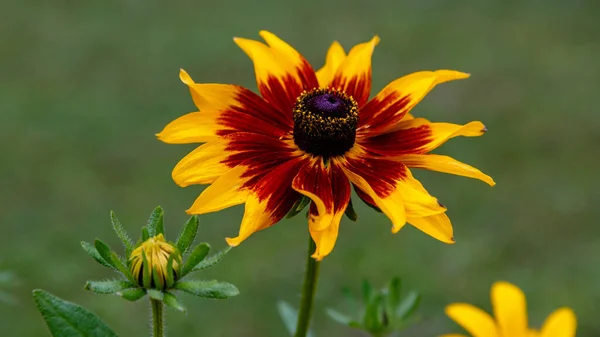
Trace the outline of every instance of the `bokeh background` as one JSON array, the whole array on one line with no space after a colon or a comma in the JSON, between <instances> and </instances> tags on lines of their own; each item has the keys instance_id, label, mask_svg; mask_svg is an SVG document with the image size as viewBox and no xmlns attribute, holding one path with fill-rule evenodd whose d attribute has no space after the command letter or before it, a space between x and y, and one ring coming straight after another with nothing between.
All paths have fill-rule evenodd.
<instances>
[{"instance_id":1,"label":"bokeh background","mask_svg":"<svg viewBox=\"0 0 600 337\"><path fill-rule=\"evenodd\" d=\"M492 174L498 184L493 189L480 182L438 173L415 172L428 189L448 206L458 243L447 246L409 227L392 236L388 219L356 202L360 220L356 224L344 218L336 249L323 263L314 319L317 336L361 336L324 316L325 307L342 308L342 286L358 291L363 277L382 287L392 276L402 276L405 285L424 294L419 321L403 336L426 337L462 330L442 313L446 303L467 301L490 310L489 289L494 280L512 281L527 292L531 326L539 326L548 313L562 305L572 306L579 319L578 336L599 336L600 282L600 180L598 176L600 61L600 2L549 0L503 1L460 0L396 1L170 1L3 1L0 25L0 190L1 220L0 269L14 271L19 282L9 290L19 301L13 305L0 304L2 336L45 336L45 325L33 306L31 290L39 287L93 310L122 336L147 336L147 303L129 303L113 296L98 296L83 290L84 281L114 276L84 254L78 242L101 238L115 248L119 244L110 227L108 212L114 210L130 232L137 233L157 203L165 208L168 235L173 239L186 217L184 212L204 187L179 188L171 181L170 170L194 145L165 145L153 137L169 121L195 109L186 88L178 79L179 68L184 68L199 82L235 83L256 89L251 62L232 41L233 36L257 38L259 29L270 29L299 49L316 68L322 66L328 45L337 38L347 49L378 34L382 40L374 54L374 91L399 76L418 70L448 68L471 72L471 79L438 86L413 112L434 120L454 122L483 121L490 131L483 137L455 139L439 150ZM199 276L233 282L243 294L228 301L201 300L182 295L189 309L187 317L170 310L167 314L170 336L286 336L286 332L275 310L279 298L297 304L304 264L307 229L302 215L257 234L234 250L223 263ZM202 217L199 239L222 249L225 237L237 233L243 206Z\"/></svg>"}]
</instances>

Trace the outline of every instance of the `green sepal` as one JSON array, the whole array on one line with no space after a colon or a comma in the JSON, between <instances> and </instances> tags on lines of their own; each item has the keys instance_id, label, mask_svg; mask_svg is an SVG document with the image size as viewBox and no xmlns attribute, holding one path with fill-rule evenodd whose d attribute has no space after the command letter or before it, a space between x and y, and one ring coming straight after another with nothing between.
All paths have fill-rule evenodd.
<instances>
[{"instance_id":1,"label":"green sepal","mask_svg":"<svg viewBox=\"0 0 600 337\"><path fill-rule=\"evenodd\" d=\"M175 295L169 292L164 292L164 296L163 301L166 305L171 307L181 312L187 312L187 310L176 297Z\"/></svg>"},{"instance_id":2,"label":"green sepal","mask_svg":"<svg viewBox=\"0 0 600 337\"><path fill-rule=\"evenodd\" d=\"M175 281L174 275L173 264L175 254L171 254L169 257L167 264L166 284L166 288L168 289L172 287ZM181 263L181 261L178 262Z\"/></svg>"},{"instance_id":3,"label":"green sepal","mask_svg":"<svg viewBox=\"0 0 600 337\"><path fill-rule=\"evenodd\" d=\"M153 237L159 234L164 234L163 213L163 209L158 205L151 214L148 220L147 226L149 237Z\"/></svg>"},{"instance_id":4,"label":"green sepal","mask_svg":"<svg viewBox=\"0 0 600 337\"><path fill-rule=\"evenodd\" d=\"M129 269L123 263L119 257L115 252L111 252L111 261L116 267L122 275L124 275L127 279L133 283L137 283L136 279L133 276Z\"/></svg>"},{"instance_id":5,"label":"green sepal","mask_svg":"<svg viewBox=\"0 0 600 337\"><path fill-rule=\"evenodd\" d=\"M109 246L105 244L105 243L98 239L97 238L94 242L94 246L96 250L104 261L108 263L112 268L118 271L120 271L116 264L114 262L112 258L112 252Z\"/></svg>"},{"instance_id":6,"label":"green sepal","mask_svg":"<svg viewBox=\"0 0 600 337\"><path fill-rule=\"evenodd\" d=\"M132 288L126 289L116 292L116 296L117 295L125 299L133 302L138 300L142 298L146 295L146 290L143 288L138 287L136 288Z\"/></svg>"},{"instance_id":7,"label":"green sepal","mask_svg":"<svg viewBox=\"0 0 600 337\"><path fill-rule=\"evenodd\" d=\"M421 295L417 292L411 291L398 306L395 313L397 318L400 320L404 320L411 316L417 309L420 303L421 299Z\"/></svg>"},{"instance_id":8,"label":"green sepal","mask_svg":"<svg viewBox=\"0 0 600 337\"><path fill-rule=\"evenodd\" d=\"M164 297L164 293L160 290L156 289L147 289L147 294L148 294L150 298L161 301L163 301Z\"/></svg>"},{"instance_id":9,"label":"green sepal","mask_svg":"<svg viewBox=\"0 0 600 337\"><path fill-rule=\"evenodd\" d=\"M196 246L188 257L184 265L181 269L181 274L180 278L182 278L195 268L198 264L204 260L208 254L210 250L210 245L207 243L201 243Z\"/></svg>"},{"instance_id":10,"label":"green sepal","mask_svg":"<svg viewBox=\"0 0 600 337\"><path fill-rule=\"evenodd\" d=\"M85 252L89 255L100 264L106 267L115 271L119 270L113 266L105 260L102 257L99 253L97 249L90 243L83 241L82 240L81 245Z\"/></svg>"},{"instance_id":11,"label":"green sepal","mask_svg":"<svg viewBox=\"0 0 600 337\"><path fill-rule=\"evenodd\" d=\"M362 328L361 324L355 320L351 317L332 309L326 309L326 312L329 317L340 324L359 329Z\"/></svg>"},{"instance_id":12,"label":"green sepal","mask_svg":"<svg viewBox=\"0 0 600 337\"><path fill-rule=\"evenodd\" d=\"M157 268L152 268L152 278L154 282L154 288L156 289L160 289L160 290L164 289L165 283L163 278L161 274L160 276L158 272L156 269Z\"/></svg>"},{"instance_id":13,"label":"green sepal","mask_svg":"<svg viewBox=\"0 0 600 337\"><path fill-rule=\"evenodd\" d=\"M117 337L116 333L109 328L105 323L94 314L86 309L73 303L63 300L43 290L37 289L33 291L33 295L37 308L43 317L50 332L55 337L91 337L95 336L112 337Z\"/></svg>"},{"instance_id":14,"label":"green sepal","mask_svg":"<svg viewBox=\"0 0 600 337\"><path fill-rule=\"evenodd\" d=\"M229 246L219 252L209 257L202 261L194 267L191 271L192 272L205 269L213 266L219 263L224 257L231 249L233 247Z\"/></svg>"},{"instance_id":15,"label":"green sepal","mask_svg":"<svg viewBox=\"0 0 600 337\"><path fill-rule=\"evenodd\" d=\"M132 283L128 281L120 280L108 280L106 281L87 281L84 287L85 290L88 290L98 294L112 294L125 289L138 287L137 284Z\"/></svg>"},{"instance_id":16,"label":"green sepal","mask_svg":"<svg viewBox=\"0 0 600 337\"><path fill-rule=\"evenodd\" d=\"M179 234L176 241L176 246L182 256L187 253L197 234L199 226L199 222L198 218L195 214L194 216L190 217L184 225Z\"/></svg>"},{"instance_id":17,"label":"green sepal","mask_svg":"<svg viewBox=\"0 0 600 337\"><path fill-rule=\"evenodd\" d=\"M345 211L345 215L352 221L357 221L358 217L358 216L354 209L352 202L351 198Z\"/></svg>"},{"instance_id":18,"label":"green sepal","mask_svg":"<svg viewBox=\"0 0 600 337\"><path fill-rule=\"evenodd\" d=\"M142 250L142 283L143 287L147 289L151 288L152 278L152 273L151 269L154 269L149 264L144 250Z\"/></svg>"},{"instance_id":19,"label":"green sepal","mask_svg":"<svg viewBox=\"0 0 600 337\"><path fill-rule=\"evenodd\" d=\"M364 203L365 204L376 211L380 213L384 213L383 212L380 208L376 206L371 204L363 199L360 195L360 194L357 193L357 194L359 197ZM356 191L356 188L355 189Z\"/></svg>"},{"instance_id":20,"label":"green sepal","mask_svg":"<svg viewBox=\"0 0 600 337\"><path fill-rule=\"evenodd\" d=\"M387 290L386 303L386 313L391 317L396 316L396 311L400 302L400 295L402 286L400 278L394 277L390 282Z\"/></svg>"},{"instance_id":21,"label":"green sepal","mask_svg":"<svg viewBox=\"0 0 600 337\"><path fill-rule=\"evenodd\" d=\"M371 300L367 304L364 314L363 321L363 325L366 330L372 333L378 333L382 331L384 327L382 320L383 320L381 306L383 299L381 294L376 294L378 295L373 296Z\"/></svg>"},{"instance_id":22,"label":"green sepal","mask_svg":"<svg viewBox=\"0 0 600 337\"><path fill-rule=\"evenodd\" d=\"M311 201L312 200L308 197L303 195L301 198L296 201L288 213L287 212L286 218L291 218L295 216L301 212Z\"/></svg>"},{"instance_id":23,"label":"green sepal","mask_svg":"<svg viewBox=\"0 0 600 337\"><path fill-rule=\"evenodd\" d=\"M194 280L175 283L174 289L182 291L201 297L206 298L225 299L239 294L239 290L234 285L224 282L220 282L215 280L207 281Z\"/></svg>"},{"instance_id":24,"label":"green sepal","mask_svg":"<svg viewBox=\"0 0 600 337\"><path fill-rule=\"evenodd\" d=\"M148 229L146 227L142 227L142 242L144 242L150 238L150 235Z\"/></svg>"},{"instance_id":25,"label":"green sepal","mask_svg":"<svg viewBox=\"0 0 600 337\"><path fill-rule=\"evenodd\" d=\"M123 244L125 248L126 252L126 256L130 256L131 253L134 248L134 244L132 240L121 223L118 219L113 211L111 211L110 216L112 225L115 232Z\"/></svg>"}]
</instances>

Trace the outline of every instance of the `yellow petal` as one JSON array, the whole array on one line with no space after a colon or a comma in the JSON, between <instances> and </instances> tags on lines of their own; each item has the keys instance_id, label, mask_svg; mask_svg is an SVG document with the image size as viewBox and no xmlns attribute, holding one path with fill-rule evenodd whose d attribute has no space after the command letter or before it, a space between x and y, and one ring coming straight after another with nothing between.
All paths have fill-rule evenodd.
<instances>
[{"instance_id":1,"label":"yellow petal","mask_svg":"<svg viewBox=\"0 0 600 337\"><path fill-rule=\"evenodd\" d=\"M366 103L369 97L371 88L371 60L374 49L380 40L378 36L374 36L369 42L362 43L357 45L352 48L335 73L331 83L332 87L342 90L353 97L357 102L361 106Z\"/></svg>"},{"instance_id":2,"label":"yellow petal","mask_svg":"<svg viewBox=\"0 0 600 337\"><path fill-rule=\"evenodd\" d=\"M218 112L212 111L206 112L193 112L180 117L168 124L161 132L156 135L158 139L166 143L175 144L197 143L206 142L217 139L217 132L220 128L216 121L216 117L218 116Z\"/></svg>"},{"instance_id":3,"label":"yellow petal","mask_svg":"<svg viewBox=\"0 0 600 337\"><path fill-rule=\"evenodd\" d=\"M427 154L423 155L417 154L411 154L407 155L398 156L398 160L409 167L420 168L462 176L481 180L492 186L496 185L495 184L494 180L489 176L483 173L479 170L471 166L456 160L448 156L432 154Z\"/></svg>"},{"instance_id":4,"label":"yellow petal","mask_svg":"<svg viewBox=\"0 0 600 337\"><path fill-rule=\"evenodd\" d=\"M309 63L291 46L270 32L261 31L260 35L269 45L256 41L242 38L234 38L234 42L250 57L254 64L257 83L259 90L264 98L280 111L286 113L292 110L297 97L305 90L310 90L318 86L316 75Z\"/></svg>"},{"instance_id":5,"label":"yellow petal","mask_svg":"<svg viewBox=\"0 0 600 337\"><path fill-rule=\"evenodd\" d=\"M181 159L172 172L172 178L179 186L184 187L195 184L206 184L214 182L218 178L231 169L223 162L232 152L226 151L227 145L231 142L227 139L217 139L200 146Z\"/></svg>"},{"instance_id":6,"label":"yellow petal","mask_svg":"<svg viewBox=\"0 0 600 337\"><path fill-rule=\"evenodd\" d=\"M317 231L321 231L329 227L334 216L334 204L331 180L329 171L325 166L321 158L315 157L310 160L308 164L302 167L294 179L291 187L298 192L306 196L311 199L317 210L317 214L309 213L309 227Z\"/></svg>"},{"instance_id":7,"label":"yellow petal","mask_svg":"<svg viewBox=\"0 0 600 337\"><path fill-rule=\"evenodd\" d=\"M366 127L366 131L372 136L388 132L393 129L398 122L403 119L404 114L408 113L418 103L437 85L448 81L468 78L470 75L465 73L449 70L438 70L436 71L423 71L410 74L393 81L380 91L362 112L363 123ZM388 109L397 105L402 101L401 108Z\"/></svg>"},{"instance_id":8,"label":"yellow petal","mask_svg":"<svg viewBox=\"0 0 600 337\"><path fill-rule=\"evenodd\" d=\"M334 75L339 67L346 57L346 53L340 43L336 41L334 41L327 52L325 64L322 68L317 71L316 73L320 87L328 87L333 78Z\"/></svg>"},{"instance_id":9,"label":"yellow petal","mask_svg":"<svg viewBox=\"0 0 600 337\"><path fill-rule=\"evenodd\" d=\"M563 307L555 311L548 316L543 325L541 330L540 337L575 337L577 324L575 315L572 309L567 307Z\"/></svg>"},{"instance_id":10,"label":"yellow petal","mask_svg":"<svg viewBox=\"0 0 600 337\"><path fill-rule=\"evenodd\" d=\"M455 243L453 235L453 230L449 217L444 213L434 215L425 217L418 218L414 218L408 217L407 222L425 233L445 243L451 244Z\"/></svg>"},{"instance_id":11,"label":"yellow petal","mask_svg":"<svg viewBox=\"0 0 600 337\"><path fill-rule=\"evenodd\" d=\"M404 174L405 176L395 182L395 187L400 193L405 204L406 214L407 217L415 218L426 217L442 213L446 211L445 207L439 203L438 199L430 195L418 180L415 179L409 169L404 166Z\"/></svg>"},{"instance_id":12,"label":"yellow petal","mask_svg":"<svg viewBox=\"0 0 600 337\"><path fill-rule=\"evenodd\" d=\"M314 228L310 226L309 227L310 234L316 245L316 249L312 257L319 261L323 259L326 256L330 254L334 247L338 236L339 226L342 217L344 213L337 213L330 222L330 226L320 231L314 230Z\"/></svg>"},{"instance_id":13,"label":"yellow petal","mask_svg":"<svg viewBox=\"0 0 600 337\"><path fill-rule=\"evenodd\" d=\"M386 197L380 198L366 180L358 174L353 172L345 166L343 162L340 162L340 166L345 174L353 184L369 196L374 201L376 206L392 221L392 230L394 233L399 231L406 223L406 215L403 198L400 191L396 189Z\"/></svg>"},{"instance_id":14,"label":"yellow petal","mask_svg":"<svg viewBox=\"0 0 600 337\"><path fill-rule=\"evenodd\" d=\"M447 306L445 311L448 316L466 330L474 337L508 337L504 335L499 335L494 321L491 316L482 310L472 305L463 303L456 303Z\"/></svg>"},{"instance_id":15,"label":"yellow petal","mask_svg":"<svg viewBox=\"0 0 600 337\"><path fill-rule=\"evenodd\" d=\"M438 337L469 337L461 334L460 334L445 334Z\"/></svg>"},{"instance_id":16,"label":"yellow petal","mask_svg":"<svg viewBox=\"0 0 600 337\"><path fill-rule=\"evenodd\" d=\"M248 197L245 204L245 211L240 228L238 236L234 238L226 238L226 240L229 245L234 247L238 245L252 234L268 227L274 223L272 216L267 210L267 203L265 200L261 201L256 195L251 194Z\"/></svg>"},{"instance_id":17,"label":"yellow petal","mask_svg":"<svg viewBox=\"0 0 600 337\"><path fill-rule=\"evenodd\" d=\"M182 69L180 71L180 79L189 87L192 98L195 104L200 111L208 110L213 111L220 111L235 106L240 106L240 105L236 98L239 93L239 86L224 84L202 83L195 83L188 73Z\"/></svg>"},{"instance_id":18,"label":"yellow petal","mask_svg":"<svg viewBox=\"0 0 600 337\"><path fill-rule=\"evenodd\" d=\"M529 330L527 316L525 295L519 288L514 285L507 282L496 282L492 287L491 294L491 298L495 317L498 323L498 327L502 336L525 336Z\"/></svg>"},{"instance_id":19,"label":"yellow petal","mask_svg":"<svg viewBox=\"0 0 600 337\"><path fill-rule=\"evenodd\" d=\"M242 188L247 179L241 177L248 169L241 164L231 169L221 176L213 183L205 189L195 201L193 205L186 212L189 214L203 214L217 211L246 202L250 193L249 190Z\"/></svg>"}]
</instances>

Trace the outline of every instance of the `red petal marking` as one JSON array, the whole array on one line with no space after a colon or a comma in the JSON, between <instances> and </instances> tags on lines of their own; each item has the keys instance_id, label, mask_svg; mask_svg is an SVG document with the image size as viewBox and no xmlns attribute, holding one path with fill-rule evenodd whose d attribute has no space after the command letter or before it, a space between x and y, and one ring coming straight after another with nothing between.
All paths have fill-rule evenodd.
<instances>
[{"instance_id":1,"label":"red petal marking","mask_svg":"<svg viewBox=\"0 0 600 337\"><path fill-rule=\"evenodd\" d=\"M432 141L432 136L433 134L430 126L425 124L414 128L403 129L360 140L358 142L369 152L384 156L395 156L409 154L419 154L428 152L426 146L426 145Z\"/></svg>"},{"instance_id":2,"label":"red petal marking","mask_svg":"<svg viewBox=\"0 0 600 337\"><path fill-rule=\"evenodd\" d=\"M368 101L370 93L371 87L371 72L365 75L361 75L360 77L354 76L350 78L337 74L333 79L330 85L333 88L341 90L355 99L359 107L361 107Z\"/></svg>"},{"instance_id":3,"label":"red petal marking","mask_svg":"<svg viewBox=\"0 0 600 337\"><path fill-rule=\"evenodd\" d=\"M330 162L330 170L333 196L334 212L336 213L345 211L349 203L351 195L351 191L350 184L348 179L342 170L337 163Z\"/></svg>"},{"instance_id":4,"label":"red petal marking","mask_svg":"<svg viewBox=\"0 0 600 337\"><path fill-rule=\"evenodd\" d=\"M254 133L238 132L227 136L230 140L230 142L225 150L233 152L222 162L232 168L241 164L248 167L247 171L240 177L244 178L251 177L243 186L250 187L257 183L261 178L273 168L294 158L301 156L301 152L296 152L296 148L289 145L284 141L270 137Z\"/></svg>"},{"instance_id":5,"label":"red petal marking","mask_svg":"<svg viewBox=\"0 0 600 337\"><path fill-rule=\"evenodd\" d=\"M272 212L271 218L275 224L287 214L296 201L302 196L292 188L292 182L301 167L306 164L307 158L294 158L281 163L265 173L253 186L248 186L260 201L267 200L266 211L268 213Z\"/></svg>"},{"instance_id":6,"label":"red petal marking","mask_svg":"<svg viewBox=\"0 0 600 337\"><path fill-rule=\"evenodd\" d=\"M366 127L364 132L367 137L370 134L377 133L382 126L394 125L401 120L411 107L410 103L411 101L409 96L402 96L397 92L392 92L384 97L376 96L367 103L359 112L359 128Z\"/></svg>"},{"instance_id":7,"label":"red petal marking","mask_svg":"<svg viewBox=\"0 0 600 337\"><path fill-rule=\"evenodd\" d=\"M228 109L222 112L218 119L218 123L226 127L216 133L221 136L236 132L245 132L258 133L271 136L277 138L289 132L293 129L293 124L291 116L282 115L280 112L259 96L249 90L242 87L238 87L239 91L236 97L241 106L232 106Z\"/></svg>"},{"instance_id":8,"label":"red petal marking","mask_svg":"<svg viewBox=\"0 0 600 337\"><path fill-rule=\"evenodd\" d=\"M326 213L333 213L334 203L334 194L332 190L332 184L330 170L324 166L322 158L313 158L311 162L301 168L294 180L293 185L297 190L304 191L314 195L323 202Z\"/></svg>"},{"instance_id":9,"label":"red petal marking","mask_svg":"<svg viewBox=\"0 0 600 337\"><path fill-rule=\"evenodd\" d=\"M296 70L296 74L287 74L283 77L269 76L266 82L259 83L259 90L262 96L278 111L280 116L289 124L290 130L293 126L292 121L293 111L293 107L297 99L304 90L310 90L319 86L315 73L311 65L302 57L302 62Z\"/></svg>"},{"instance_id":10,"label":"red petal marking","mask_svg":"<svg viewBox=\"0 0 600 337\"><path fill-rule=\"evenodd\" d=\"M384 198L391 194L395 189L396 181L401 179L407 176L405 166L397 162L380 158L366 157L355 158L348 156L346 162L346 166L349 170L362 177L370 185L373 190L380 198ZM366 200L375 203L368 195Z\"/></svg>"}]
</instances>

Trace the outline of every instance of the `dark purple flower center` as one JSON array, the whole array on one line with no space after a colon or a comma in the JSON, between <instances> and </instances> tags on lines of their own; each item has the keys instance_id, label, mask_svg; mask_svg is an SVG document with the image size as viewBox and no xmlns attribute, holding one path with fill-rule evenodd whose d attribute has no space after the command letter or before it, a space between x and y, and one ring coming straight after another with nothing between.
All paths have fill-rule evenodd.
<instances>
[{"instance_id":1,"label":"dark purple flower center","mask_svg":"<svg viewBox=\"0 0 600 337\"><path fill-rule=\"evenodd\" d=\"M358 118L357 104L355 100L343 92L331 89L317 88L302 94L296 101L293 112L294 128L294 141L298 147L308 153L327 158L342 155L354 146Z\"/></svg>"}]
</instances>

